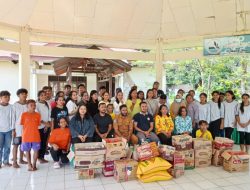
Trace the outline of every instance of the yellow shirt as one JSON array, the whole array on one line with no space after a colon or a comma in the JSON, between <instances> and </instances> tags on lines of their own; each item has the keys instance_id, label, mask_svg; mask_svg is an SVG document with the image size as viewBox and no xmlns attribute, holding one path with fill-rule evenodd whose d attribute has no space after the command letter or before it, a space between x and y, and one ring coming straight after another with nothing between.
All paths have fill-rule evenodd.
<instances>
[{"instance_id":1,"label":"yellow shirt","mask_svg":"<svg viewBox=\"0 0 250 190\"><path fill-rule=\"evenodd\" d=\"M131 112L132 100L128 99L126 102L126 103L128 110L129 115L133 118L133 116L141 111L140 104L141 100L139 99L137 99L132 111Z\"/></svg>"},{"instance_id":2,"label":"yellow shirt","mask_svg":"<svg viewBox=\"0 0 250 190\"><path fill-rule=\"evenodd\" d=\"M111 117L113 121L115 118L115 113L110 113L112 114L109 114Z\"/></svg>"},{"instance_id":3,"label":"yellow shirt","mask_svg":"<svg viewBox=\"0 0 250 190\"><path fill-rule=\"evenodd\" d=\"M158 135L161 131L169 132L172 132L174 128L174 124L171 117L169 116L163 116L157 115L155 118L155 130Z\"/></svg>"},{"instance_id":4,"label":"yellow shirt","mask_svg":"<svg viewBox=\"0 0 250 190\"><path fill-rule=\"evenodd\" d=\"M196 138L202 138L206 140L213 140L212 136L210 132L211 131L205 130L207 131L203 134L201 130L200 129L196 131Z\"/></svg>"}]
</instances>

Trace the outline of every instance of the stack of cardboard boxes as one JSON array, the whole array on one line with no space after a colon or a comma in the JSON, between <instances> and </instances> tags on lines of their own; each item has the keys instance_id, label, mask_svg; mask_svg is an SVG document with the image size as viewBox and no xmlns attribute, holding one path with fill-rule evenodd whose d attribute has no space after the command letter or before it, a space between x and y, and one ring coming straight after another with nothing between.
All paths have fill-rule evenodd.
<instances>
[{"instance_id":1,"label":"stack of cardboard boxes","mask_svg":"<svg viewBox=\"0 0 250 190\"><path fill-rule=\"evenodd\" d=\"M193 141L193 146L195 154L195 167L207 167L211 165L212 151L212 141L203 139L204 138L194 138Z\"/></svg>"}]
</instances>

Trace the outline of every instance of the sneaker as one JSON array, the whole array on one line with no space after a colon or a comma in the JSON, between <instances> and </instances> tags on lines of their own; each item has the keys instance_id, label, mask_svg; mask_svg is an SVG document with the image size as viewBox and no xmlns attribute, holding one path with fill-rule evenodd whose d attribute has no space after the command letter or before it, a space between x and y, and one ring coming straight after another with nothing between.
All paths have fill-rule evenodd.
<instances>
[{"instance_id":1,"label":"sneaker","mask_svg":"<svg viewBox=\"0 0 250 190\"><path fill-rule=\"evenodd\" d=\"M58 169L62 166L60 166L59 162L55 162L53 166L54 169Z\"/></svg>"}]
</instances>

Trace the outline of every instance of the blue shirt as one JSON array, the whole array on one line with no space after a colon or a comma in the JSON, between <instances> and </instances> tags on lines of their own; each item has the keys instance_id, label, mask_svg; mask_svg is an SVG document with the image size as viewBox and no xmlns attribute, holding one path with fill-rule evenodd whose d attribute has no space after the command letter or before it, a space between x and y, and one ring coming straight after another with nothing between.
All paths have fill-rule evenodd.
<instances>
[{"instance_id":1,"label":"blue shirt","mask_svg":"<svg viewBox=\"0 0 250 190\"><path fill-rule=\"evenodd\" d=\"M190 116L186 116L186 118L180 117L182 116L177 116L175 119L175 126L176 132L177 134L181 134L185 132L190 132L191 134L192 130L192 121Z\"/></svg>"},{"instance_id":2,"label":"blue shirt","mask_svg":"<svg viewBox=\"0 0 250 190\"><path fill-rule=\"evenodd\" d=\"M144 114L140 112L140 113L135 114L133 119L135 120L133 121L137 123L137 127L142 130L144 131L148 131L150 128L150 123L153 122L153 116L151 114L147 113L144 116Z\"/></svg>"}]
</instances>

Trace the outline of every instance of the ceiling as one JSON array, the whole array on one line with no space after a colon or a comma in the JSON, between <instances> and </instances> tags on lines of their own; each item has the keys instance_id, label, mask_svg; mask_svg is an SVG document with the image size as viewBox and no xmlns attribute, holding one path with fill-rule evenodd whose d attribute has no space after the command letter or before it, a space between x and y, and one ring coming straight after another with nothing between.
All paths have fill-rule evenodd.
<instances>
[{"instance_id":1,"label":"ceiling","mask_svg":"<svg viewBox=\"0 0 250 190\"><path fill-rule=\"evenodd\" d=\"M45 33L61 33L73 36L76 35L88 38L90 43L92 38L102 40L103 45L109 46L114 45L108 42L117 41L122 42L116 46L122 47L123 42L123 47L130 47L130 43L155 43L156 38L162 38L165 42L178 39L187 39L199 36L201 37L210 35L231 34L238 32L250 30L250 0L0 0L0 23L5 23L17 26L28 26L33 30L41 31Z\"/></svg>"}]
</instances>

